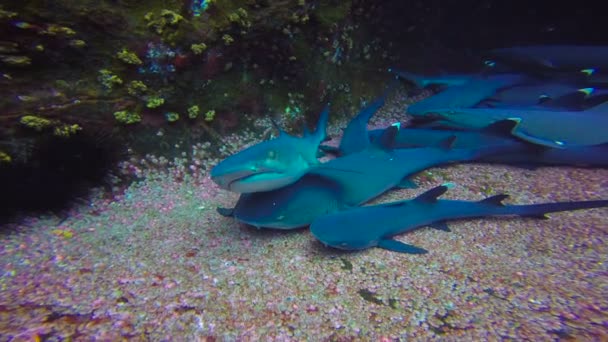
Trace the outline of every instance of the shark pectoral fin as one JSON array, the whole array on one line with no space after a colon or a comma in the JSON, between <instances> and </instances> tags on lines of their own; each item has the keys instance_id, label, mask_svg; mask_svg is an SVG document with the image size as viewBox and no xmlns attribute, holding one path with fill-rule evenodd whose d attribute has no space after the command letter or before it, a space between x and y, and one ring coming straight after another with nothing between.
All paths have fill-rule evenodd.
<instances>
[{"instance_id":1,"label":"shark pectoral fin","mask_svg":"<svg viewBox=\"0 0 608 342\"><path fill-rule=\"evenodd\" d=\"M378 247L388 250L401 253L414 254L425 254L429 252L422 248L407 244L396 240L390 239L384 239L379 241Z\"/></svg>"},{"instance_id":2,"label":"shark pectoral fin","mask_svg":"<svg viewBox=\"0 0 608 342\"><path fill-rule=\"evenodd\" d=\"M452 232L445 221L438 221L440 222L436 222L429 225L432 228L443 231L448 232Z\"/></svg>"},{"instance_id":3,"label":"shark pectoral fin","mask_svg":"<svg viewBox=\"0 0 608 342\"><path fill-rule=\"evenodd\" d=\"M408 178L405 178L400 181L400 183L395 187L402 189L415 189L419 187L414 181Z\"/></svg>"},{"instance_id":4,"label":"shark pectoral fin","mask_svg":"<svg viewBox=\"0 0 608 342\"><path fill-rule=\"evenodd\" d=\"M514 135L524 140L532 143L550 147L564 149L564 143L560 141L554 141L540 138L528 135L528 134L521 132L515 132Z\"/></svg>"},{"instance_id":5,"label":"shark pectoral fin","mask_svg":"<svg viewBox=\"0 0 608 342\"><path fill-rule=\"evenodd\" d=\"M517 137L525 141L535 144L554 148L558 148L562 149L566 148L565 144L561 141L545 139L540 137L530 135L524 131L520 129L519 125L521 121L521 118L510 118L507 120L512 120L517 122L517 124L512 131L512 135Z\"/></svg>"},{"instance_id":6,"label":"shark pectoral fin","mask_svg":"<svg viewBox=\"0 0 608 342\"><path fill-rule=\"evenodd\" d=\"M233 217L234 215L234 209L236 208L226 208L218 207L216 210L219 214L225 217Z\"/></svg>"}]
</instances>

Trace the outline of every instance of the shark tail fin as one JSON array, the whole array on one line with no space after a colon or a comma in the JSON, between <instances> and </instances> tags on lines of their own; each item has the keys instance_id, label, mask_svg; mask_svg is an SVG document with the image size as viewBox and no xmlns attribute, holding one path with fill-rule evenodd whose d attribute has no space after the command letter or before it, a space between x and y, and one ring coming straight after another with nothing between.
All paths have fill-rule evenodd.
<instances>
[{"instance_id":1,"label":"shark tail fin","mask_svg":"<svg viewBox=\"0 0 608 342\"><path fill-rule=\"evenodd\" d=\"M554 212L568 211L597 208L608 207L608 200L594 200L590 201L585 201L563 202L538 204L526 205L505 206L504 209L509 211L508 214L513 214L521 216L542 219L546 219L548 218L546 214Z\"/></svg>"}]
</instances>

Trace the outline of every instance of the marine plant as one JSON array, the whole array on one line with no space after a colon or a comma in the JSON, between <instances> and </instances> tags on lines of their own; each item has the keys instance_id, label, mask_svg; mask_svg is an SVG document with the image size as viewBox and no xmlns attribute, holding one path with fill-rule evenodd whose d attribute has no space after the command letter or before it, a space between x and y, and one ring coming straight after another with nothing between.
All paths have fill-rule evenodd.
<instances>
[{"instance_id":1,"label":"marine plant","mask_svg":"<svg viewBox=\"0 0 608 342\"><path fill-rule=\"evenodd\" d=\"M141 116L137 113L132 111L122 110L123 111L118 111L113 114L115 118L118 122L126 125L133 124L137 123L141 121Z\"/></svg>"}]
</instances>

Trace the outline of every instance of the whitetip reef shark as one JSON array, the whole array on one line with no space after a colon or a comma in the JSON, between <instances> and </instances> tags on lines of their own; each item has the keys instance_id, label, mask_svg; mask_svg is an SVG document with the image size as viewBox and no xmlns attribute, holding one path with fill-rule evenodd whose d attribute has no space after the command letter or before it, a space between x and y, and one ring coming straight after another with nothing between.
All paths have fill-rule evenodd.
<instances>
[{"instance_id":1,"label":"whitetip reef shark","mask_svg":"<svg viewBox=\"0 0 608 342\"><path fill-rule=\"evenodd\" d=\"M441 230L450 231L445 222L449 220L495 216L515 215L527 217L547 219L546 213L605 207L608 207L608 200L564 202L524 205L505 205L501 202L509 196L504 194L496 195L479 201L441 200L437 198L448 190L448 185L442 185L427 191L412 199L377 205L360 207L332 213L319 217L312 222L310 229L313 236L326 246L344 250L359 250L376 247L402 253L419 254L428 253L425 249L393 239L394 236L425 226L429 226Z\"/></svg>"},{"instance_id":2,"label":"whitetip reef shark","mask_svg":"<svg viewBox=\"0 0 608 342\"><path fill-rule=\"evenodd\" d=\"M310 135L306 130L303 137L295 137L281 130L277 138L261 142L230 156L211 169L211 179L222 188L228 190L239 193L247 193L273 190L295 182L306 173L311 166L318 164L317 153L320 143L326 139L326 129L329 112L329 105L326 105L319 118L315 132Z\"/></svg>"},{"instance_id":3,"label":"whitetip reef shark","mask_svg":"<svg viewBox=\"0 0 608 342\"><path fill-rule=\"evenodd\" d=\"M223 215L232 217L241 222L260 228L293 229L309 225L315 218L333 212L348 209L362 204L395 187L413 187L408 177L430 167L457 162L469 162L500 151L500 147L484 147L472 149L452 149L453 137L442 142L441 146L403 149L392 149L391 147L398 130L397 126L391 126L385 130L384 135L370 147L360 152L353 153L310 168L306 174L294 183L271 191L242 194L233 209L219 208L218 212Z\"/></svg>"},{"instance_id":4,"label":"whitetip reef shark","mask_svg":"<svg viewBox=\"0 0 608 342\"><path fill-rule=\"evenodd\" d=\"M583 111L551 110L544 110L536 108L449 108L435 109L425 115L446 126L456 128L478 129L498 121L507 120L512 120L518 123L511 132L515 136L532 143L549 147L562 148L603 144L608 143L608 102L601 104Z\"/></svg>"}]
</instances>

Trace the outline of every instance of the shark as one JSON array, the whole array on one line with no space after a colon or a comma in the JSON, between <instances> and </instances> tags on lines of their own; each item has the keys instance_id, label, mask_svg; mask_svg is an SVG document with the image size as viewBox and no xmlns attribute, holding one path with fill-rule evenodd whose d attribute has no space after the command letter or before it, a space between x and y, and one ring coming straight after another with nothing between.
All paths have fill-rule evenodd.
<instances>
[{"instance_id":1,"label":"shark","mask_svg":"<svg viewBox=\"0 0 608 342\"><path fill-rule=\"evenodd\" d=\"M456 137L453 148L462 149L470 149L483 146L500 148L502 152L478 158L477 162L502 164L518 166L528 168L535 168L541 166L570 166L598 168L608 167L608 144L568 147L570 148L555 148L533 144L510 135L511 130L517 125L517 121L507 120L502 120L478 130L466 130L446 129L408 128L400 129L392 147L397 148L426 147L435 145L451 136ZM379 138L382 130L369 130L369 139L373 141Z\"/></svg>"},{"instance_id":2,"label":"shark","mask_svg":"<svg viewBox=\"0 0 608 342\"><path fill-rule=\"evenodd\" d=\"M546 85L514 87L498 93L493 97L488 98L477 104L475 107L504 108L508 109L541 110L547 110L558 111L562 110L575 111L582 111L596 106L608 100L608 89L597 89L593 87L587 87L575 89L571 86L564 84L548 84Z\"/></svg>"},{"instance_id":3,"label":"shark","mask_svg":"<svg viewBox=\"0 0 608 342\"><path fill-rule=\"evenodd\" d=\"M605 130L608 125L608 101L594 107L581 111L555 110L546 110L535 108L437 108L426 114L426 117L440 124L448 127L466 129L478 129L501 120L512 120L518 123L513 129L511 134L519 138L534 144L557 148L562 148L591 145L598 145L608 143L608 135Z\"/></svg>"},{"instance_id":4,"label":"shark","mask_svg":"<svg viewBox=\"0 0 608 342\"><path fill-rule=\"evenodd\" d=\"M392 68L387 70L400 78L412 83L419 88L425 88L432 85L445 86L459 86L467 83L479 76L476 74L448 74L433 76L422 75Z\"/></svg>"},{"instance_id":5,"label":"shark","mask_svg":"<svg viewBox=\"0 0 608 342\"><path fill-rule=\"evenodd\" d=\"M440 92L411 105L407 109L407 113L414 116L423 115L432 111L438 108L466 108L474 106L486 99L495 95L498 90L521 84L527 80L526 76L518 74L498 74L474 78L467 82L459 85L451 86Z\"/></svg>"},{"instance_id":6,"label":"shark","mask_svg":"<svg viewBox=\"0 0 608 342\"><path fill-rule=\"evenodd\" d=\"M212 180L222 188L228 190L239 193L247 193L273 190L290 184L296 181L305 174L310 167L319 164L317 153L320 143L326 139L326 129L329 112L329 105L326 105L319 117L315 133L309 133L306 129L302 137L292 136L281 130L276 138L253 145L225 159L212 168L210 175Z\"/></svg>"},{"instance_id":7,"label":"shark","mask_svg":"<svg viewBox=\"0 0 608 342\"><path fill-rule=\"evenodd\" d=\"M232 217L238 221L260 228L293 229L309 225L316 217L358 206L395 187L411 188L415 186L408 177L430 167L453 163L473 161L485 156L500 152L500 148L488 147L469 149L452 149L455 139L451 136L438 146L402 149L393 149L392 144L399 128L391 125L376 143L362 151L333 159L325 163L312 167L296 182L278 189L241 195L234 208L219 208L218 212L222 215Z\"/></svg>"},{"instance_id":8,"label":"shark","mask_svg":"<svg viewBox=\"0 0 608 342\"><path fill-rule=\"evenodd\" d=\"M576 71L592 69L608 69L608 46L570 45L533 45L529 46L518 46L505 48L501 48L490 50L486 55L492 60L520 69L530 69Z\"/></svg>"},{"instance_id":9,"label":"shark","mask_svg":"<svg viewBox=\"0 0 608 342\"><path fill-rule=\"evenodd\" d=\"M504 164L528 168L535 168L541 166L557 166L562 165L584 167L608 167L608 144L589 145L564 148L557 148L533 144L510 134L520 122L507 119L494 122L480 129L466 130L443 128L445 129L435 129L415 127L403 127L400 123L394 124L400 127L392 143L394 149L429 147L436 146L450 137L455 137L452 147L456 149L495 148L502 152L481 157L476 161L480 162ZM381 137L385 129L367 130L368 121L375 113L374 108L379 108L383 102L383 98L379 98L359 113L356 117L351 120L338 148L321 145L323 151L342 156L361 151Z\"/></svg>"},{"instance_id":10,"label":"shark","mask_svg":"<svg viewBox=\"0 0 608 342\"><path fill-rule=\"evenodd\" d=\"M427 253L426 249L399 241L393 238L398 235L426 226L445 231L449 231L446 221L459 219L514 215L542 219L547 219L546 214L555 212L607 207L608 200L577 201L524 205L506 205L501 202L509 196L505 194L495 195L479 201L445 200L437 199L448 190L449 185L442 185L427 191L413 199L399 201L377 205L360 207L332 213L316 218L309 227L312 235L324 245L343 250L361 250L376 247L400 253L419 254Z\"/></svg>"}]
</instances>

